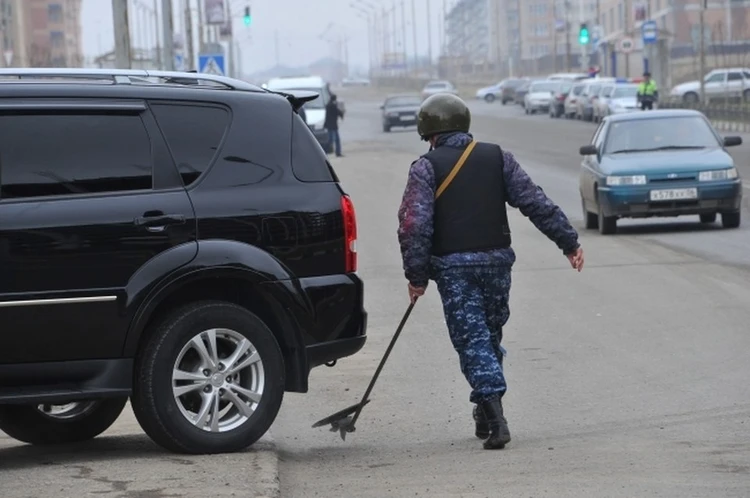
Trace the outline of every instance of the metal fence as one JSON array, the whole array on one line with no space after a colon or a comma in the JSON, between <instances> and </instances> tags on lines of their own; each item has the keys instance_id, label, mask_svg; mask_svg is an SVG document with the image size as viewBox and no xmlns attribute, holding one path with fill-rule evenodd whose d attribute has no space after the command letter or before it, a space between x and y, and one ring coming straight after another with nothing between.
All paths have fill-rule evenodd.
<instances>
[{"instance_id":1,"label":"metal fence","mask_svg":"<svg viewBox=\"0 0 750 498\"><path fill-rule=\"evenodd\" d=\"M750 102L726 100L717 102L701 103L671 102L659 103L659 108L664 109L692 109L702 112L712 123L717 129L723 132L750 132Z\"/></svg>"}]
</instances>

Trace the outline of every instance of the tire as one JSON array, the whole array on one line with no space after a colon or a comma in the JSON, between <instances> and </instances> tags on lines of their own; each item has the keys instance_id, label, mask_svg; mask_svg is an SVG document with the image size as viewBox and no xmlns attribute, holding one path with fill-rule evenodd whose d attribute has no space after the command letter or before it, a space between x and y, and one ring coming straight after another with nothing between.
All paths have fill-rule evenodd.
<instances>
[{"instance_id":1,"label":"tire","mask_svg":"<svg viewBox=\"0 0 750 498\"><path fill-rule=\"evenodd\" d=\"M495 96L492 94L487 94L484 98L487 103L493 103L495 100Z\"/></svg>"},{"instance_id":2,"label":"tire","mask_svg":"<svg viewBox=\"0 0 750 498\"><path fill-rule=\"evenodd\" d=\"M700 217L700 222L706 224L714 223L716 221L717 217L717 213L709 213L707 214L701 214Z\"/></svg>"},{"instance_id":3,"label":"tire","mask_svg":"<svg viewBox=\"0 0 750 498\"><path fill-rule=\"evenodd\" d=\"M507 105L508 100L506 99L502 99L502 104L503 106Z\"/></svg>"},{"instance_id":4,"label":"tire","mask_svg":"<svg viewBox=\"0 0 750 498\"><path fill-rule=\"evenodd\" d=\"M581 201L582 205L582 209L584 224L585 229L589 230L598 228L598 217L596 213L591 213L586 209L585 202L582 197Z\"/></svg>"},{"instance_id":5,"label":"tire","mask_svg":"<svg viewBox=\"0 0 750 498\"><path fill-rule=\"evenodd\" d=\"M284 395L284 358L272 331L253 313L237 305L219 301L201 301L176 309L148 331L149 339L137 355L132 401L134 413L144 431L158 444L168 450L180 453L201 454L229 453L247 448L263 436L276 418ZM233 352L238 352L244 340L250 343L237 359L241 362L257 354L258 360L247 365L232 376L231 366L224 366L221 360L227 360ZM187 373L184 381L189 383L178 387L194 387L175 397L173 374L175 367ZM218 399L223 412L214 427L205 425L211 418L212 407L206 399ZM213 356L205 341L212 330L215 335L218 346ZM187 418L198 414L202 407L207 407L203 422L193 422ZM260 390L260 397L249 403L238 395L253 392L257 395ZM218 368L204 367L212 357L219 360ZM206 354L201 356L192 344L201 344ZM245 409L244 414L234 402L238 402ZM225 330L216 334L216 328Z\"/></svg>"},{"instance_id":6,"label":"tire","mask_svg":"<svg viewBox=\"0 0 750 498\"><path fill-rule=\"evenodd\" d=\"M387 125L384 124L383 127L383 132L389 133L391 131L391 127Z\"/></svg>"},{"instance_id":7,"label":"tire","mask_svg":"<svg viewBox=\"0 0 750 498\"><path fill-rule=\"evenodd\" d=\"M604 215L602 208L600 204L597 215L598 219L597 221L598 225L599 233L603 235L611 235L616 233L617 228L616 224L617 218L615 217L609 217Z\"/></svg>"},{"instance_id":8,"label":"tire","mask_svg":"<svg viewBox=\"0 0 750 498\"><path fill-rule=\"evenodd\" d=\"M14 439L33 445L51 445L76 443L93 439L111 427L120 415L127 401L127 397L119 397L70 403L59 405L8 405L0 406L0 429ZM58 411L53 414L48 408L55 407Z\"/></svg>"},{"instance_id":9,"label":"tire","mask_svg":"<svg viewBox=\"0 0 750 498\"><path fill-rule=\"evenodd\" d=\"M722 222L722 226L725 228L738 228L741 223L741 211L736 211L734 212L727 212L721 214Z\"/></svg>"}]
</instances>

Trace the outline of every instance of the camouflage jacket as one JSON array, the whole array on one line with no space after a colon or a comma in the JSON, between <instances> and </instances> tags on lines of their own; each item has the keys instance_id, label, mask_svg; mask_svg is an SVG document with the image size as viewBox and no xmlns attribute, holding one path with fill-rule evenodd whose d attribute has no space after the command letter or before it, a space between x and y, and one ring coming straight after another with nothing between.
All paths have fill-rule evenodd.
<instances>
[{"instance_id":1,"label":"camouflage jacket","mask_svg":"<svg viewBox=\"0 0 750 498\"><path fill-rule=\"evenodd\" d=\"M406 279L414 286L424 287L435 272L452 267L493 265L512 266L515 261L515 254L512 248L494 250L482 252L466 252L437 257L432 255L433 218L436 183L432 164L426 158L419 158L410 168L406 186L398 213L399 224L398 235ZM509 205L517 209L567 255L578 248L578 234L562 211L531 179L518 163L510 152L503 151L506 200ZM435 146L464 148L472 139L471 134L454 133L441 136Z\"/></svg>"}]
</instances>

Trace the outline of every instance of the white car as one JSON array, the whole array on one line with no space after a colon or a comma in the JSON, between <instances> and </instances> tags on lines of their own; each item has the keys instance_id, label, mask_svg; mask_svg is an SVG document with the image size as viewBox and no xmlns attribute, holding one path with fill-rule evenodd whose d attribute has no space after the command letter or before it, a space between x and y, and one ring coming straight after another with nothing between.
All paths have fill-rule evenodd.
<instances>
[{"instance_id":1,"label":"white car","mask_svg":"<svg viewBox=\"0 0 750 498\"><path fill-rule=\"evenodd\" d=\"M526 114L534 114L538 112L548 112L553 93L559 84L559 81L547 80L530 83L531 84L528 91L524 98L524 108Z\"/></svg>"},{"instance_id":2,"label":"white car","mask_svg":"<svg viewBox=\"0 0 750 498\"><path fill-rule=\"evenodd\" d=\"M616 86L607 101L607 105L606 109L600 110L600 116L605 117L611 115L637 111L641 108L638 105L637 98L638 84L621 84Z\"/></svg>"},{"instance_id":3,"label":"white car","mask_svg":"<svg viewBox=\"0 0 750 498\"><path fill-rule=\"evenodd\" d=\"M614 83L609 84L604 84L601 88L597 99L592 102L592 121L597 124L607 113L609 100L617 85Z\"/></svg>"},{"instance_id":4,"label":"white car","mask_svg":"<svg viewBox=\"0 0 750 498\"><path fill-rule=\"evenodd\" d=\"M502 94L502 82L499 82L491 86L480 88L476 93L475 97L480 100L484 100L489 103L494 102L497 98L501 98Z\"/></svg>"},{"instance_id":5,"label":"white car","mask_svg":"<svg viewBox=\"0 0 750 498\"><path fill-rule=\"evenodd\" d=\"M454 85L448 81L432 81L427 83L427 84L422 91L421 95L423 100L427 98L432 95L440 93L450 93L454 95L458 95L458 92Z\"/></svg>"}]
</instances>

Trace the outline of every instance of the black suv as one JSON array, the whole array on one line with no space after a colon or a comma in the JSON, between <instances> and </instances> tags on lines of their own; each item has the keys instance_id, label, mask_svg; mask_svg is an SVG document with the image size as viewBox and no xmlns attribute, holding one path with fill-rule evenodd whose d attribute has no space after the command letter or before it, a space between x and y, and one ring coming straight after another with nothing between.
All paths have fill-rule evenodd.
<instances>
[{"instance_id":1,"label":"black suv","mask_svg":"<svg viewBox=\"0 0 750 498\"><path fill-rule=\"evenodd\" d=\"M143 431L167 450L190 453L214 453L240 450L254 443L269 429L277 414L285 392L307 392L310 369L356 353L365 345L366 312L363 307L363 285L357 274L355 211L316 139L295 110L316 95L278 95L238 80L201 74L114 70L0 69L0 402L0 429L16 439L34 444L70 443L93 438L114 424L129 398Z\"/></svg>"}]
</instances>

